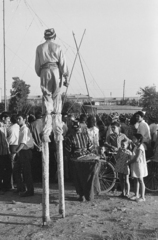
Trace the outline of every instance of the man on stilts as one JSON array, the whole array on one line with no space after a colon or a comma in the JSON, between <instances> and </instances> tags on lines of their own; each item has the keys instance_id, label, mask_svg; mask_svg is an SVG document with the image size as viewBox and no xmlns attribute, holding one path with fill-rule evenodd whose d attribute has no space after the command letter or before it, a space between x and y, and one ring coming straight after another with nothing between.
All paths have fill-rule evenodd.
<instances>
[{"instance_id":1,"label":"man on stilts","mask_svg":"<svg viewBox=\"0 0 158 240\"><path fill-rule=\"evenodd\" d=\"M44 104L46 108L45 111L48 113L54 112L54 107L57 107L58 98L61 97L60 91L62 79L62 75L65 79L64 85L67 87L68 85L68 80L67 82L68 74L68 70L65 58L60 46L55 43L54 41L56 38L56 34L54 28L45 30L44 34L45 42L37 47L36 51L35 70L38 76L40 77L41 81L41 88L43 95Z\"/></svg>"},{"instance_id":2,"label":"man on stilts","mask_svg":"<svg viewBox=\"0 0 158 240\"><path fill-rule=\"evenodd\" d=\"M37 74L41 80L41 88L43 95L43 103L44 107L43 112L45 116L43 124L42 140L43 144L42 150L43 182L43 223L48 222L50 218L49 215L49 183L48 172L49 152L48 147L49 137L53 129L55 139L57 146L58 173L59 191L59 212L65 217L64 191L63 182L63 154L62 139L63 141L62 132L62 127L61 112L62 106L61 95L62 77L66 78L65 79L64 86L68 87L68 70L65 58L60 46L55 43L56 34L54 28L45 30L44 34L45 42L37 47L36 51L35 70Z\"/></svg>"}]
</instances>

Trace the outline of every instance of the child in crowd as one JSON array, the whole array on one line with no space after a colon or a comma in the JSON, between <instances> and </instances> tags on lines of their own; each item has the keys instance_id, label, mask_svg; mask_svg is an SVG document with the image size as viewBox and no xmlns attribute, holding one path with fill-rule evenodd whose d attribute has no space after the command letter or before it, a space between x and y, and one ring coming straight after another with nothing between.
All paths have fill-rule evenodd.
<instances>
[{"instance_id":1,"label":"child in crowd","mask_svg":"<svg viewBox=\"0 0 158 240\"><path fill-rule=\"evenodd\" d=\"M98 154L99 152L100 159L106 159L105 150L106 152L106 150L104 146L100 146L99 149Z\"/></svg>"},{"instance_id":2,"label":"child in crowd","mask_svg":"<svg viewBox=\"0 0 158 240\"><path fill-rule=\"evenodd\" d=\"M133 151L133 155L132 159L127 162L127 165L130 165L131 169L131 175L134 179L135 183L135 195L130 199L133 200L138 200L136 201L141 202L145 201L145 186L143 178L147 176L148 174L146 159L144 145L143 147L142 141L143 143L143 137L142 135L137 133L133 137L133 142L135 145L135 147ZM139 198L139 185L140 187L141 196Z\"/></svg>"},{"instance_id":3,"label":"child in crowd","mask_svg":"<svg viewBox=\"0 0 158 240\"><path fill-rule=\"evenodd\" d=\"M129 197L130 189L129 177L130 171L129 166L126 164L129 159L131 159L132 154L130 150L127 149L129 144L128 140L124 139L121 142L121 146L118 151L116 157L116 163L115 170L118 174L118 175L120 182L122 194L119 196L124 197Z\"/></svg>"}]
</instances>

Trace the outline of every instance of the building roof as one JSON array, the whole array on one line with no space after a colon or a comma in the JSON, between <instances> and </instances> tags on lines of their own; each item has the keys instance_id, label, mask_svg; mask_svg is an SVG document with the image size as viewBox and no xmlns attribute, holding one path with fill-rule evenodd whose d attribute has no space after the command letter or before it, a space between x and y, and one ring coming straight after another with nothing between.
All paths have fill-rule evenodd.
<instances>
[{"instance_id":1,"label":"building roof","mask_svg":"<svg viewBox=\"0 0 158 240\"><path fill-rule=\"evenodd\" d=\"M69 94L71 95L67 95L68 100L69 99L73 98L74 100L74 98L79 99L87 99L91 98L92 100L92 97L87 96L89 95L77 94Z\"/></svg>"},{"instance_id":2,"label":"building roof","mask_svg":"<svg viewBox=\"0 0 158 240\"><path fill-rule=\"evenodd\" d=\"M134 113L140 110L142 110L142 107L135 106L123 105L97 105L99 106L95 105L95 106L86 105L83 107L87 108L88 111L90 111L93 109L91 108L96 109L94 110L98 113L105 113L103 112L108 113L116 112L121 113Z\"/></svg>"}]
</instances>

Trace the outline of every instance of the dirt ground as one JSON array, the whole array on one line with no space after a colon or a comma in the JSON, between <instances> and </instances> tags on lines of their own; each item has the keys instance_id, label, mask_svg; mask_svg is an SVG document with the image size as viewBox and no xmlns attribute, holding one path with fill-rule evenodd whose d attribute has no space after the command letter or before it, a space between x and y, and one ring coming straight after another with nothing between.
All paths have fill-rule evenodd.
<instances>
[{"instance_id":1,"label":"dirt ground","mask_svg":"<svg viewBox=\"0 0 158 240\"><path fill-rule=\"evenodd\" d=\"M92 202L87 202L83 203L76 201L77 197L73 185L70 183L65 185L66 217L62 219L58 212L59 208L58 201L58 193L57 184L50 184L50 211L51 221L48 227L42 227L42 191L41 184L36 184L35 189L35 195L31 197L22 198L10 191L0 196L0 240L85 240L120 240L135 240L139 239L154 240L158 239L158 193L154 194L146 193L146 202L140 203L126 199L122 199L117 196L121 193L119 192L111 192L106 195L99 196Z\"/></svg>"}]
</instances>

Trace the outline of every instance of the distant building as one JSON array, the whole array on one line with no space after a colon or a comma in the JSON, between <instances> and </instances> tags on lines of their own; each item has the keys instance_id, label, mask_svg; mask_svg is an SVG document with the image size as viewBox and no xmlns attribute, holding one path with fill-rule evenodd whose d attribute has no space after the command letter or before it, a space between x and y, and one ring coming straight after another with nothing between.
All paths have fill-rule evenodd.
<instances>
[{"instance_id":1,"label":"distant building","mask_svg":"<svg viewBox=\"0 0 158 240\"><path fill-rule=\"evenodd\" d=\"M93 98L88 96L89 95L77 94L72 95L74 94L69 94L71 95L67 95L66 98L69 100L74 101L78 103L83 104L83 103L92 101Z\"/></svg>"},{"instance_id":2,"label":"distant building","mask_svg":"<svg viewBox=\"0 0 158 240\"><path fill-rule=\"evenodd\" d=\"M87 111L85 112L92 113L96 113L94 114L103 113L109 114L115 112L116 112L120 114L123 113L131 113L133 114L138 111L142 110L142 108L137 106L121 105L103 105L95 106L85 105L84 108Z\"/></svg>"},{"instance_id":3,"label":"distant building","mask_svg":"<svg viewBox=\"0 0 158 240\"><path fill-rule=\"evenodd\" d=\"M90 105L90 101L94 106L106 106L104 105L111 106L115 105L114 106L118 105L121 106L122 97L118 97L114 98L115 97L103 98L94 98L87 96L89 95L77 94L70 94L66 96L66 99L72 101L76 102L80 104L86 104L86 103ZM42 95L29 95L27 101L29 103L33 105L38 105L42 104ZM125 99L127 102L127 104L130 105L129 103L134 99L137 102L135 103L139 103L139 97L128 97ZM7 101L9 102L10 97L7 97ZM4 98L2 95L2 102L4 102ZM124 105L123 107L124 109L126 105Z\"/></svg>"},{"instance_id":4,"label":"distant building","mask_svg":"<svg viewBox=\"0 0 158 240\"><path fill-rule=\"evenodd\" d=\"M107 98L94 98L91 100L95 103L93 104L98 106L99 105L120 105L122 100L123 100L122 97L111 97ZM139 97L129 97L125 98L125 102L126 101L130 103L134 100L139 104Z\"/></svg>"},{"instance_id":5,"label":"distant building","mask_svg":"<svg viewBox=\"0 0 158 240\"><path fill-rule=\"evenodd\" d=\"M39 95L35 96L31 96L29 95L27 100L27 104L28 103L35 105L39 105L42 104L42 96Z\"/></svg>"}]
</instances>

